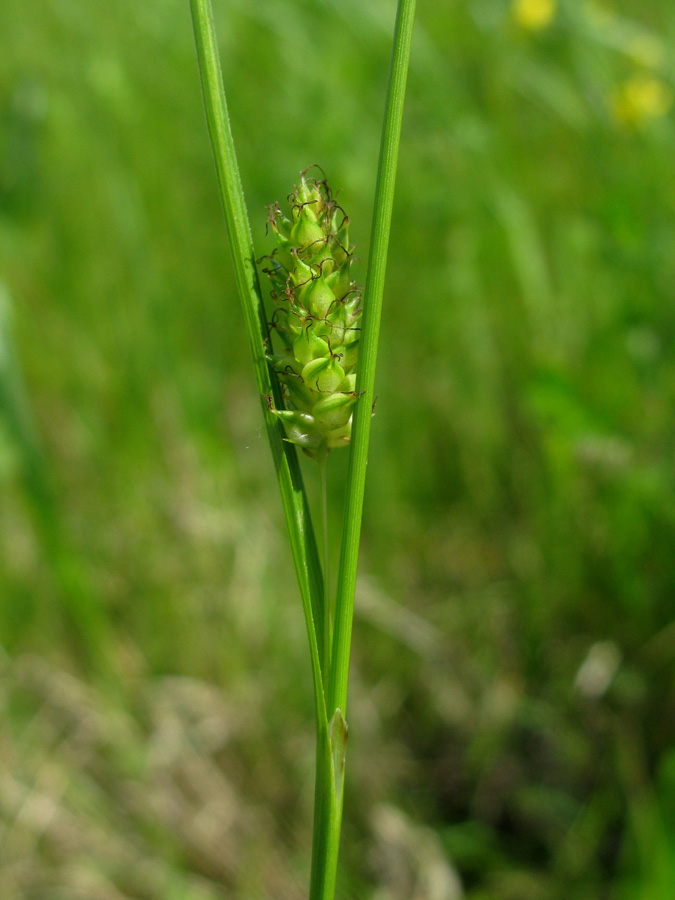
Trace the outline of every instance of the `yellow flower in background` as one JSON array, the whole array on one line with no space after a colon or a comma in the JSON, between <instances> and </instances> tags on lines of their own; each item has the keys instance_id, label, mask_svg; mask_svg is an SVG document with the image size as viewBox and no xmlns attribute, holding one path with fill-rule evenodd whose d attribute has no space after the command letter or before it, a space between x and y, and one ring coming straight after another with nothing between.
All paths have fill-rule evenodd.
<instances>
[{"instance_id":1,"label":"yellow flower in background","mask_svg":"<svg viewBox=\"0 0 675 900\"><path fill-rule=\"evenodd\" d=\"M640 74L631 77L616 88L612 100L612 111L616 120L622 125L634 128L639 127L654 119L664 116L670 110L673 100L673 93L666 84L654 76Z\"/></svg>"},{"instance_id":2,"label":"yellow flower in background","mask_svg":"<svg viewBox=\"0 0 675 900\"><path fill-rule=\"evenodd\" d=\"M514 0L512 11L512 15L515 21L523 28L532 31L536 31L541 30L549 26L555 16L557 5L557 0Z\"/></svg>"}]
</instances>

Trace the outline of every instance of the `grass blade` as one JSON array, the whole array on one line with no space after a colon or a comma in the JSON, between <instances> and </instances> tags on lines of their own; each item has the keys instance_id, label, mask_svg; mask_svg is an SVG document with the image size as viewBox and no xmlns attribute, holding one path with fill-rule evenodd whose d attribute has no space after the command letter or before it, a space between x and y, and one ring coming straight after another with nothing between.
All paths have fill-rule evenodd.
<instances>
[{"instance_id":1,"label":"grass blade","mask_svg":"<svg viewBox=\"0 0 675 900\"><path fill-rule=\"evenodd\" d=\"M372 406L373 402L376 362L386 264L393 205L395 180L415 9L415 0L399 0L392 53L388 91L380 150L371 239L371 251L364 294L364 307L356 389L363 393L355 408L347 485L343 531L338 576L332 660L327 710L330 717L337 708L345 715L346 706L354 600Z\"/></svg>"},{"instance_id":2,"label":"grass blade","mask_svg":"<svg viewBox=\"0 0 675 900\"><path fill-rule=\"evenodd\" d=\"M333 644L327 700L327 715L342 725L335 735L333 728L319 730L314 838L310 900L334 900L341 827L343 794L341 787L347 736L345 714L357 564L374 385L375 370L386 262L393 204L395 177L416 0L399 0L394 37L388 92L380 151L371 240L371 255L366 282L356 390L363 393L355 408L337 589ZM332 763L339 758L339 778Z\"/></svg>"},{"instance_id":3,"label":"grass blade","mask_svg":"<svg viewBox=\"0 0 675 900\"><path fill-rule=\"evenodd\" d=\"M299 463L295 448L283 439L283 428L268 410L265 396L272 396L278 409L283 407L279 385L266 360L267 324L256 265L246 205L235 153L218 55L211 0L190 0L198 60L208 126L212 144L238 289L241 298L253 356L257 384L280 489L308 630L318 716L326 721L322 672L322 651L317 640L317 634L323 634L323 581L316 540Z\"/></svg>"}]
</instances>

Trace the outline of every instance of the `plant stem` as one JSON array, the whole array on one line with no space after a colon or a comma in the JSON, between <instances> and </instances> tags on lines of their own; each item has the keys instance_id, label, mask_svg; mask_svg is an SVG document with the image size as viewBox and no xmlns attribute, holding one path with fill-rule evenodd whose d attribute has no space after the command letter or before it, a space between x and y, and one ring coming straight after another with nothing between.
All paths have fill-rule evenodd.
<instances>
[{"instance_id":1,"label":"plant stem","mask_svg":"<svg viewBox=\"0 0 675 900\"><path fill-rule=\"evenodd\" d=\"M211 0L190 0L196 47L206 114L235 271L236 280L243 307L268 437L276 468L293 557L301 593L309 641L314 683L317 721L326 720L324 689L322 674L322 652L316 637L323 632L323 582L316 541L302 476L295 448L284 440L283 427L269 411L265 398L271 396L278 409L283 407L279 384L266 359L267 322L259 282L248 217L229 120L218 54Z\"/></svg>"},{"instance_id":2,"label":"plant stem","mask_svg":"<svg viewBox=\"0 0 675 900\"><path fill-rule=\"evenodd\" d=\"M312 863L310 883L310 900L332 900L335 892L336 868L329 863L334 859L337 863L337 846L339 842L339 830L337 820L338 808L335 795L335 785L329 728L327 721L318 724L317 735ZM325 447L317 454L320 488L320 502L323 534L324 624L323 638L324 684L330 671L331 633L332 619L329 568L329 544L327 494L327 467L328 451Z\"/></svg>"},{"instance_id":3,"label":"plant stem","mask_svg":"<svg viewBox=\"0 0 675 900\"><path fill-rule=\"evenodd\" d=\"M329 568L329 541L328 518L327 489L327 468L328 450L320 452L318 458L323 545L323 582L324 586L323 619L323 655L324 673L330 672L330 664L332 629L332 617Z\"/></svg>"},{"instance_id":4,"label":"plant stem","mask_svg":"<svg viewBox=\"0 0 675 900\"><path fill-rule=\"evenodd\" d=\"M317 730L314 815L311 870L309 900L333 900L335 893L340 830L339 807L336 797L329 727L326 721Z\"/></svg>"},{"instance_id":5,"label":"plant stem","mask_svg":"<svg viewBox=\"0 0 675 900\"><path fill-rule=\"evenodd\" d=\"M388 92L380 150L371 237L371 252L366 281L356 390L363 393L355 408L337 589L331 674L328 691L327 712L330 717L335 709L346 710L352 624L371 417L374 395L375 370L388 246L392 214L396 171L416 0L399 0L391 62Z\"/></svg>"},{"instance_id":6,"label":"plant stem","mask_svg":"<svg viewBox=\"0 0 675 900\"><path fill-rule=\"evenodd\" d=\"M364 295L364 306L356 390L364 393L356 405L350 455L333 634L333 645L328 683L327 712L332 724L337 721L343 725L341 750L336 747L332 726L325 733L330 745L330 769L322 760L323 748L318 746L314 842L310 900L334 900L343 802L342 781L346 740L346 724L343 719L346 708L349 664L358 554L374 388L375 371L386 263L393 204L395 179L416 0L399 0L394 37L387 98L378 169L371 237L371 252Z\"/></svg>"}]
</instances>

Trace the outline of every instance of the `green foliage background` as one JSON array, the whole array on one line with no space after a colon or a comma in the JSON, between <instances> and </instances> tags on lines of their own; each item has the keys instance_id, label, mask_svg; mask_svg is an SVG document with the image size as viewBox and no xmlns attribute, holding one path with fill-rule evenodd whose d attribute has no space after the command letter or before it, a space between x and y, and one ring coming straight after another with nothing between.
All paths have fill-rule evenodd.
<instances>
[{"instance_id":1,"label":"green foliage background","mask_svg":"<svg viewBox=\"0 0 675 900\"><path fill-rule=\"evenodd\" d=\"M503 0L442 3L419 1L389 264L357 606L341 897L387 900L597 900L662 900L675 892L675 432L675 245L674 8L665 2L561 3L546 28L527 30ZM8 900L197 900L304 897L309 859L313 764L311 688L303 622L235 290L200 97L188 6L178 1L3 0L0 12L0 896ZM365 260L394 7L391 1L234 0L215 4L233 127L258 250L266 253L265 205L286 195L303 167L320 161L351 215L351 236ZM344 489L345 459L334 455L330 501L337 512Z\"/></svg>"}]
</instances>

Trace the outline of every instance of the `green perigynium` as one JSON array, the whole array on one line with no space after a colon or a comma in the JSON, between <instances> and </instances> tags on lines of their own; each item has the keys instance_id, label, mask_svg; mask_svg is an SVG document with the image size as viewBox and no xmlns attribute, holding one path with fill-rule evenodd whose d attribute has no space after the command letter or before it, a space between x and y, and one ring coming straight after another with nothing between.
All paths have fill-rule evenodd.
<instances>
[{"instance_id":1,"label":"green perigynium","mask_svg":"<svg viewBox=\"0 0 675 900\"><path fill-rule=\"evenodd\" d=\"M351 277L353 250L348 237L349 219L336 201L325 179L307 178L302 172L300 184L288 197L291 208L290 218L285 217L278 202L270 206L268 221L277 245L270 256L271 266L263 270L270 277L275 308L270 323L270 331L276 333L282 346L268 357L282 385L286 406L284 410L269 408L282 421L287 440L299 446L310 456L318 459L329 450L350 443L353 407L358 398L355 387L361 312L361 296Z\"/></svg>"}]
</instances>

